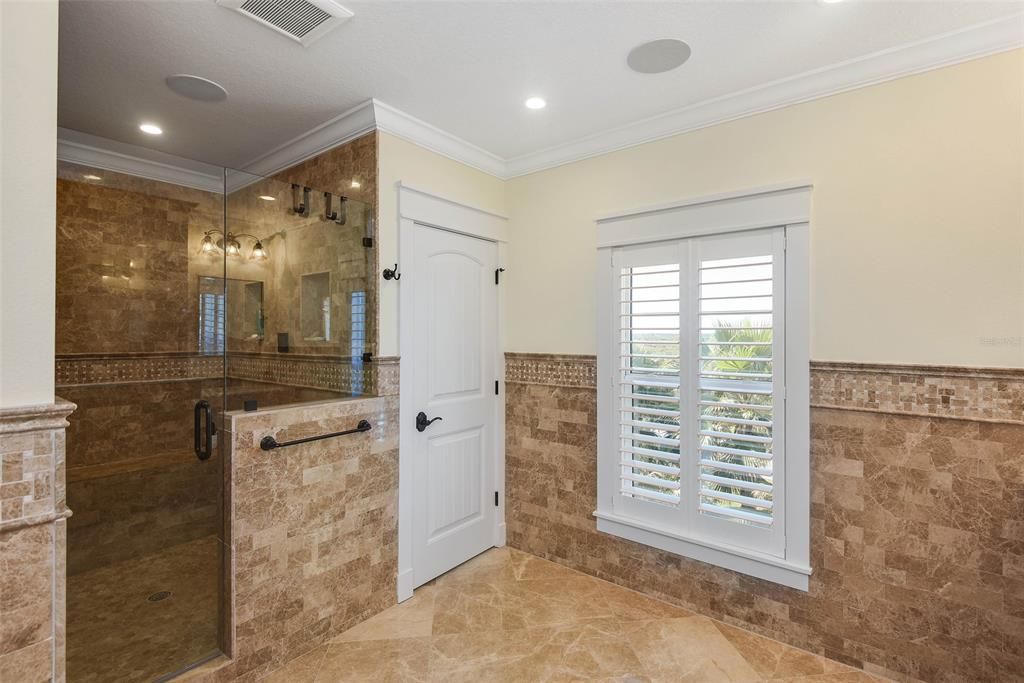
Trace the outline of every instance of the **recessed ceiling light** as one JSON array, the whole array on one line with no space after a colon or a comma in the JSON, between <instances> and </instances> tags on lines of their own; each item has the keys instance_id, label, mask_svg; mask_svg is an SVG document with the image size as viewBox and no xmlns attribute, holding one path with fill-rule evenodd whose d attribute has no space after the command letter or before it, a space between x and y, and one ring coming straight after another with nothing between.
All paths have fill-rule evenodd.
<instances>
[{"instance_id":1,"label":"recessed ceiling light","mask_svg":"<svg viewBox=\"0 0 1024 683\"><path fill-rule=\"evenodd\" d=\"M260 194L259 199L266 201L276 201L276 198L272 196L266 195L261 195Z\"/></svg>"},{"instance_id":2,"label":"recessed ceiling light","mask_svg":"<svg viewBox=\"0 0 1024 683\"><path fill-rule=\"evenodd\" d=\"M627 63L630 68L640 73L650 74L663 73L679 67L688 60L691 54L691 50L688 44L682 41L674 39L660 39L641 44L631 50L627 58Z\"/></svg>"},{"instance_id":3,"label":"recessed ceiling light","mask_svg":"<svg viewBox=\"0 0 1024 683\"><path fill-rule=\"evenodd\" d=\"M154 124L148 123L144 123L139 126L141 131L150 135L160 135L163 133L162 129L158 126Z\"/></svg>"},{"instance_id":4,"label":"recessed ceiling light","mask_svg":"<svg viewBox=\"0 0 1024 683\"><path fill-rule=\"evenodd\" d=\"M544 98L534 96L527 99L524 104L527 108L535 110L542 109L546 106L546 102Z\"/></svg>"},{"instance_id":5,"label":"recessed ceiling light","mask_svg":"<svg viewBox=\"0 0 1024 683\"><path fill-rule=\"evenodd\" d=\"M165 83L172 91L184 97L200 101L211 102L217 102L225 100L228 94L225 88L216 82L202 77L188 74L177 74L166 77Z\"/></svg>"},{"instance_id":6,"label":"recessed ceiling light","mask_svg":"<svg viewBox=\"0 0 1024 683\"><path fill-rule=\"evenodd\" d=\"M351 182L350 187L353 188L359 188L361 187L361 183L357 180L353 179Z\"/></svg>"},{"instance_id":7,"label":"recessed ceiling light","mask_svg":"<svg viewBox=\"0 0 1024 683\"><path fill-rule=\"evenodd\" d=\"M101 180L103 179L99 176L92 174L86 174L82 176L85 180L96 181Z\"/></svg>"}]
</instances>

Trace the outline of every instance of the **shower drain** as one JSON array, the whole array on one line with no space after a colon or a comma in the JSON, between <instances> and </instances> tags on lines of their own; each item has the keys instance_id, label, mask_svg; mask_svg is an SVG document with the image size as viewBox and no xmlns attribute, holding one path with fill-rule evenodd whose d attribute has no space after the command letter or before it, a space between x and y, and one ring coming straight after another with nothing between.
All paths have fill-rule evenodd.
<instances>
[{"instance_id":1,"label":"shower drain","mask_svg":"<svg viewBox=\"0 0 1024 683\"><path fill-rule=\"evenodd\" d=\"M166 599L172 596L172 591L160 591L152 594L147 597L147 601L152 602L158 602Z\"/></svg>"}]
</instances>

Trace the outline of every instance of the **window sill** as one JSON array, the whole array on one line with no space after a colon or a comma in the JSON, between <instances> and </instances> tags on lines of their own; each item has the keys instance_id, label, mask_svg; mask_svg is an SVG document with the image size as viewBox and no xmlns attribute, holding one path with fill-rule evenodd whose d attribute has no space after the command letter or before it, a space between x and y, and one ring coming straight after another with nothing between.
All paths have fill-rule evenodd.
<instances>
[{"instance_id":1,"label":"window sill","mask_svg":"<svg viewBox=\"0 0 1024 683\"><path fill-rule=\"evenodd\" d=\"M789 562L780 558L755 553L738 548L683 536L676 532L634 519L603 511L594 511L599 531L682 556L807 592L811 567Z\"/></svg>"}]
</instances>

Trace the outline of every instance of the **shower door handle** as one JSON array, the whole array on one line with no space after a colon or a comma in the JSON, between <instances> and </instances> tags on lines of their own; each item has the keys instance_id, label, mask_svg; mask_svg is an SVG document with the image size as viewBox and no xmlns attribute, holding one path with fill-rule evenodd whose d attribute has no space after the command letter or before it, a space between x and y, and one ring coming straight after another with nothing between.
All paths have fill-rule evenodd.
<instances>
[{"instance_id":1,"label":"shower door handle","mask_svg":"<svg viewBox=\"0 0 1024 683\"><path fill-rule=\"evenodd\" d=\"M199 460L204 461L210 458L212 453L215 429L211 407L209 402L205 400L198 400L194 408L194 448L196 456ZM205 428L202 424L205 413Z\"/></svg>"}]
</instances>

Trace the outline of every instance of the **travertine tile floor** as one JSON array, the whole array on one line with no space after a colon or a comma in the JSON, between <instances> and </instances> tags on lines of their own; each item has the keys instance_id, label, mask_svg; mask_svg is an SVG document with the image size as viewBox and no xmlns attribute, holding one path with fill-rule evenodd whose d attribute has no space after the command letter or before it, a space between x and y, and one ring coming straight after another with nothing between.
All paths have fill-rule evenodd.
<instances>
[{"instance_id":1,"label":"travertine tile floor","mask_svg":"<svg viewBox=\"0 0 1024 683\"><path fill-rule=\"evenodd\" d=\"M590 681L632 683L765 683L874 683L883 679L687 611L518 551L504 548L489 551L417 590L413 598L371 618L263 679L264 683L321 683L407 681L468 682L478 683Z\"/></svg>"},{"instance_id":2,"label":"travertine tile floor","mask_svg":"<svg viewBox=\"0 0 1024 683\"><path fill-rule=\"evenodd\" d=\"M219 541L215 536L204 538L168 547L159 552L120 562L69 577L67 615L67 678L69 683L148 683L217 652ZM165 590L171 591L171 597L157 602L147 602L148 595Z\"/></svg>"}]
</instances>

